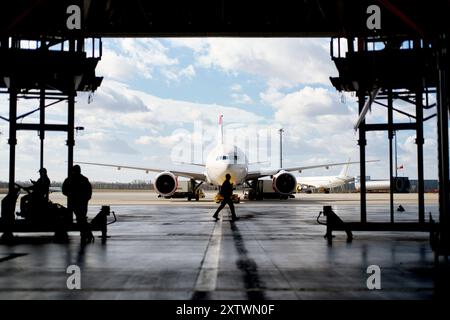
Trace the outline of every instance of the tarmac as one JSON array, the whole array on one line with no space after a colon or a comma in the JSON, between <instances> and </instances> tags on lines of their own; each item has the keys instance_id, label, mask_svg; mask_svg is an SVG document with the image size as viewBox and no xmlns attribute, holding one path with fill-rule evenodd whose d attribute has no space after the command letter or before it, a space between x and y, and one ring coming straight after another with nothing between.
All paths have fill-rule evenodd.
<instances>
[{"instance_id":1,"label":"tarmac","mask_svg":"<svg viewBox=\"0 0 450 320\"><path fill-rule=\"evenodd\" d=\"M434 262L434 255L430 247L428 232L355 232L353 242L348 243L344 232L335 232L336 236L331 245L324 239L325 227L315 221L324 205L332 205L334 211L345 221L359 221L359 194L301 194L290 200L243 201L235 206L240 220L232 223L228 209L223 209L220 221L216 222L211 217L217 207L210 193L199 201L157 199L154 192L105 192L95 191L89 209L89 216L93 217L99 210L101 205L110 205L119 220L108 227L110 237L103 245L99 238L94 243L82 246L77 233L71 233L69 244L54 243L52 234L16 234L16 241L13 245L0 244L0 299L211 299L254 300L277 299L426 299L439 298L447 289ZM368 221L389 221L389 194L368 194ZM417 221L417 194L412 194L396 195L395 206L401 205L407 210L395 213L395 221ZM437 194L426 194L426 212L437 218ZM379 282L381 289L369 289L368 284L372 280L369 266L379 266ZM54 193L50 196L53 201L66 204L62 194ZM80 269L79 278L74 279L69 265ZM80 289L73 289L73 283L80 285Z\"/></svg>"}]
</instances>

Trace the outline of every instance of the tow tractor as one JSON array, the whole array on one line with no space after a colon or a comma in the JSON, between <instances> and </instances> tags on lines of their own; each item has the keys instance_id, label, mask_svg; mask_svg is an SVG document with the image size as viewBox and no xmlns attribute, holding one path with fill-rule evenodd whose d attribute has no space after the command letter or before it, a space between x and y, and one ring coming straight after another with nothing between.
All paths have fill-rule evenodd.
<instances>
[{"instance_id":1,"label":"tow tractor","mask_svg":"<svg viewBox=\"0 0 450 320\"><path fill-rule=\"evenodd\" d=\"M255 181L250 181L245 184L249 187L244 188L244 199L249 200L277 199L282 200L286 200L290 198L295 198L294 194L281 194L274 190L272 180L253 180Z\"/></svg>"},{"instance_id":2,"label":"tow tractor","mask_svg":"<svg viewBox=\"0 0 450 320\"><path fill-rule=\"evenodd\" d=\"M199 202L200 198L205 198L205 194L203 190L202 191L201 186L204 182L196 183L196 181L192 179L189 181L178 181L177 185L176 190L172 195L166 196L160 194L159 193L158 198L172 199L173 198L187 198L188 202L194 199Z\"/></svg>"}]
</instances>

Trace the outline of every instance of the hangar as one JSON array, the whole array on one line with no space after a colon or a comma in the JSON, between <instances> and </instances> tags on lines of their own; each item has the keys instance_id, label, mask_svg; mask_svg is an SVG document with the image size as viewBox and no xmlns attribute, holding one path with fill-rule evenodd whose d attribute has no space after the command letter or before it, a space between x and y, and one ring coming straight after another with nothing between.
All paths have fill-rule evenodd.
<instances>
[{"instance_id":1,"label":"hangar","mask_svg":"<svg viewBox=\"0 0 450 320\"><path fill-rule=\"evenodd\" d=\"M244 3L236 1L184 1L177 4L134 0L123 2L109 0L94 1L17 1L12 4L4 4L0 14L0 83L1 93L9 95L9 110L7 120L9 124L9 190L13 191L15 180L15 157L16 135L18 130L38 130L41 143L41 167L44 166L45 131L61 131L67 134L67 161L69 169L73 165L75 95L80 91L94 92L101 84L103 78L95 74L95 68L102 55L102 38L115 37L323 37L331 38L330 57L336 65L340 76L329 79L338 91L355 92L359 100L358 142L360 150L360 164L361 187L359 206L360 221L342 225L328 221L329 240L333 230L350 229L354 231L425 231L431 234L431 244L437 262L440 256L448 257L450 247L448 123L449 27L446 21L450 8L447 2L429 4L421 1L380 0L375 3L381 14L380 25L371 25L368 21L376 11L369 11L373 1L353 1L347 0L325 1L317 0L293 2L250 1ZM415 222L398 222L394 220L394 204L391 190L389 222L375 223L367 220L367 201L365 189L365 163L366 133L370 131L387 131L390 154L390 176L393 180L392 151L393 132L398 130L413 130L416 135L418 171L417 218ZM437 121L438 133L439 221L431 221L426 217L424 208L423 145L423 121ZM17 97L39 99L39 123L17 122L27 115L17 115ZM400 99L414 105L414 123L394 123L394 99ZM55 103L67 103L67 124L50 124L46 122L45 108ZM365 115L372 104L385 106L389 123L366 124ZM423 109L436 108L436 117L424 118ZM436 94L437 100L435 104L428 103L429 94ZM23 48L25 42L34 42L34 48ZM239 238L240 232L234 226L235 236Z\"/></svg>"}]
</instances>

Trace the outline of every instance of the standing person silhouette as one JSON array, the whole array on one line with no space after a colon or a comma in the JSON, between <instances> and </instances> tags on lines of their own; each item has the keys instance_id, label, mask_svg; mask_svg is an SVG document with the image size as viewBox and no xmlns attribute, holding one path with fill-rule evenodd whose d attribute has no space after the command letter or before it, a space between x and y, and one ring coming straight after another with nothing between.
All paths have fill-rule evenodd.
<instances>
[{"instance_id":1,"label":"standing person silhouette","mask_svg":"<svg viewBox=\"0 0 450 320\"><path fill-rule=\"evenodd\" d=\"M230 183L231 175L227 173L225 177L226 179L223 183L220 189L220 193L223 197L221 204L214 214L213 217L217 222L219 220L218 215L220 211L224 208L227 203L231 211L232 217L232 221L234 221L238 220L238 218L235 213L235 210L233 202L231 198L233 191L233 186L231 182Z\"/></svg>"},{"instance_id":2,"label":"standing person silhouette","mask_svg":"<svg viewBox=\"0 0 450 320\"><path fill-rule=\"evenodd\" d=\"M79 165L74 165L68 178L64 181L62 189L63 194L67 196L68 200L68 209L72 212L74 212L80 229L80 234L82 243L91 242L94 240L92 233L87 222L88 203L92 195L92 188L91 184L87 178L81 174L81 169Z\"/></svg>"}]
</instances>

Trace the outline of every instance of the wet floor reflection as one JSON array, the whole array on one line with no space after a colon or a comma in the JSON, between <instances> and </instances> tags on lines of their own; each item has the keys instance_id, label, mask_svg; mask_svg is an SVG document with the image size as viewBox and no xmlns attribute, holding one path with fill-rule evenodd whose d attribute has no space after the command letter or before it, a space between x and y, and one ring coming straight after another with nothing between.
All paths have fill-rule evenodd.
<instances>
[{"instance_id":1,"label":"wet floor reflection","mask_svg":"<svg viewBox=\"0 0 450 320\"><path fill-rule=\"evenodd\" d=\"M234 244L238 254L238 257L236 262L237 268L241 271L244 284L246 289L247 295L249 300L264 300L265 298L263 287L258 272L258 267L254 260L249 257L247 248L246 248L244 240L236 224L232 221L229 222L231 227Z\"/></svg>"}]
</instances>

